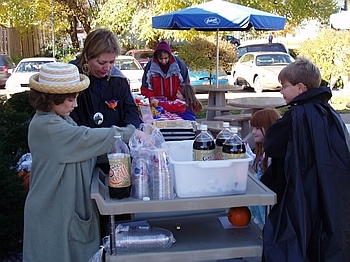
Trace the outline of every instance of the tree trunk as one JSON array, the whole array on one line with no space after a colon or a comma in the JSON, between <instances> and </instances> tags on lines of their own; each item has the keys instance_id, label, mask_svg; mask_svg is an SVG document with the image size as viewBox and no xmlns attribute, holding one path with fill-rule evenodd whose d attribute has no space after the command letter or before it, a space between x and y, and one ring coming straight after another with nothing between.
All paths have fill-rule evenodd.
<instances>
[{"instance_id":1,"label":"tree trunk","mask_svg":"<svg viewBox=\"0 0 350 262\"><path fill-rule=\"evenodd\" d=\"M69 30L67 30L72 42L73 48L79 50L80 46L79 47L79 42L77 34L77 26L78 22L76 17L74 16L69 15L70 25L70 26Z\"/></svg>"},{"instance_id":2,"label":"tree trunk","mask_svg":"<svg viewBox=\"0 0 350 262\"><path fill-rule=\"evenodd\" d=\"M79 20L81 23L84 29L84 30L87 34L90 32L91 28L88 12L87 12L89 8L84 4L85 5L81 5L77 0L57 0L63 4L67 5L70 10L74 13L76 21L75 27L75 31L77 31L77 27L76 29L77 24L77 20Z\"/></svg>"}]
</instances>

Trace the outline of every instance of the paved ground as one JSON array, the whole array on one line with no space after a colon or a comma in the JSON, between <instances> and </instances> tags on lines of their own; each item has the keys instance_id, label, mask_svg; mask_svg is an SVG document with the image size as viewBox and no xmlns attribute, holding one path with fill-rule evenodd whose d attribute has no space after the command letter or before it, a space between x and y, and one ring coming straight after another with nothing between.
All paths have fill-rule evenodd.
<instances>
[{"instance_id":1,"label":"paved ground","mask_svg":"<svg viewBox=\"0 0 350 262\"><path fill-rule=\"evenodd\" d=\"M340 114L342 118L345 123L346 124L350 124L350 114Z\"/></svg>"}]
</instances>

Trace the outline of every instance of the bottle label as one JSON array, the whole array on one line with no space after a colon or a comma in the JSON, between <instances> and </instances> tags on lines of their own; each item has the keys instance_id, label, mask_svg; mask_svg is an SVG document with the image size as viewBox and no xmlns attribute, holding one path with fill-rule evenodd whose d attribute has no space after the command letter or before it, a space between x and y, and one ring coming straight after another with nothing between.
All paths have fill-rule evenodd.
<instances>
[{"instance_id":1,"label":"bottle label","mask_svg":"<svg viewBox=\"0 0 350 262\"><path fill-rule=\"evenodd\" d=\"M208 161L213 160L215 154L215 150L193 150L193 156L195 161Z\"/></svg>"},{"instance_id":2,"label":"bottle label","mask_svg":"<svg viewBox=\"0 0 350 262\"><path fill-rule=\"evenodd\" d=\"M235 153L229 154L231 153L224 153L223 151L222 155L223 159L240 159L245 158L245 153Z\"/></svg>"},{"instance_id":3,"label":"bottle label","mask_svg":"<svg viewBox=\"0 0 350 262\"><path fill-rule=\"evenodd\" d=\"M222 146L218 146L217 144L217 150L218 154L222 154Z\"/></svg>"},{"instance_id":4,"label":"bottle label","mask_svg":"<svg viewBox=\"0 0 350 262\"><path fill-rule=\"evenodd\" d=\"M216 153L213 159L214 160L223 160L223 157L222 146L217 146L216 149Z\"/></svg>"},{"instance_id":5,"label":"bottle label","mask_svg":"<svg viewBox=\"0 0 350 262\"><path fill-rule=\"evenodd\" d=\"M109 180L109 186L113 188L122 188L127 187L131 185L130 170L130 157L125 157L130 155L126 155L122 154L124 157L119 157L118 154L110 154L112 155L108 155L109 165L110 165Z\"/></svg>"}]
</instances>

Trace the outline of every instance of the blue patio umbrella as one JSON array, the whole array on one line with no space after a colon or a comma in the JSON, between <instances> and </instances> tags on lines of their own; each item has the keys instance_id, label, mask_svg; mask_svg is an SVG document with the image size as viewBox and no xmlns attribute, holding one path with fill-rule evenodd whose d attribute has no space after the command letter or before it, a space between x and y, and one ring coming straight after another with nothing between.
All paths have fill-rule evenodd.
<instances>
[{"instance_id":1,"label":"blue patio umbrella","mask_svg":"<svg viewBox=\"0 0 350 262\"><path fill-rule=\"evenodd\" d=\"M270 13L221 0L214 0L206 3L196 5L176 11L158 16L152 17L152 27L158 29L185 30L194 29L200 31L216 31L216 75L218 75L219 49L218 44L218 31L249 31L252 27L256 30L283 30L286 22L286 18ZM218 78L216 78L216 87L218 87Z\"/></svg>"}]
</instances>

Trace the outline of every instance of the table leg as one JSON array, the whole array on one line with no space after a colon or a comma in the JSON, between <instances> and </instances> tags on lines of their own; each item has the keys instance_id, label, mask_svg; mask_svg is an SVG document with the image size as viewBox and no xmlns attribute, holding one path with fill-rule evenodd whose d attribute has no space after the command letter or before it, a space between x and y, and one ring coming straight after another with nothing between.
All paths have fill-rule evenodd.
<instances>
[{"instance_id":1,"label":"table leg","mask_svg":"<svg viewBox=\"0 0 350 262\"><path fill-rule=\"evenodd\" d=\"M266 208L266 219L269 214L272 208L272 205L267 205Z\"/></svg>"},{"instance_id":2,"label":"table leg","mask_svg":"<svg viewBox=\"0 0 350 262\"><path fill-rule=\"evenodd\" d=\"M251 128L250 123L249 121L242 121L244 122L240 122L241 130L241 138L243 139L247 137L251 132ZM253 148L255 147L255 144L253 136L251 136L247 139L247 143L248 141L250 147Z\"/></svg>"},{"instance_id":3,"label":"table leg","mask_svg":"<svg viewBox=\"0 0 350 262\"><path fill-rule=\"evenodd\" d=\"M111 255L116 255L116 241L115 237L116 239L115 232L115 219L114 215L110 215L110 219L109 217L110 223L110 245Z\"/></svg>"},{"instance_id":4,"label":"table leg","mask_svg":"<svg viewBox=\"0 0 350 262\"><path fill-rule=\"evenodd\" d=\"M209 91L208 100L208 106L211 107L225 107L226 105L225 91ZM206 119L209 121L214 120L214 117L222 114L219 112L221 111L207 110L206 115Z\"/></svg>"},{"instance_id":5,"label":"table leg","mask_svg":"<svg viewBox=\"0 0 350 262\"><path fill-rule=\"evenodd\" d=\"M241 134L242 138L246 137L250 132L250 126L249 121L244 121L240 123L241 125Z\"/></svg>"}]
</instances>

